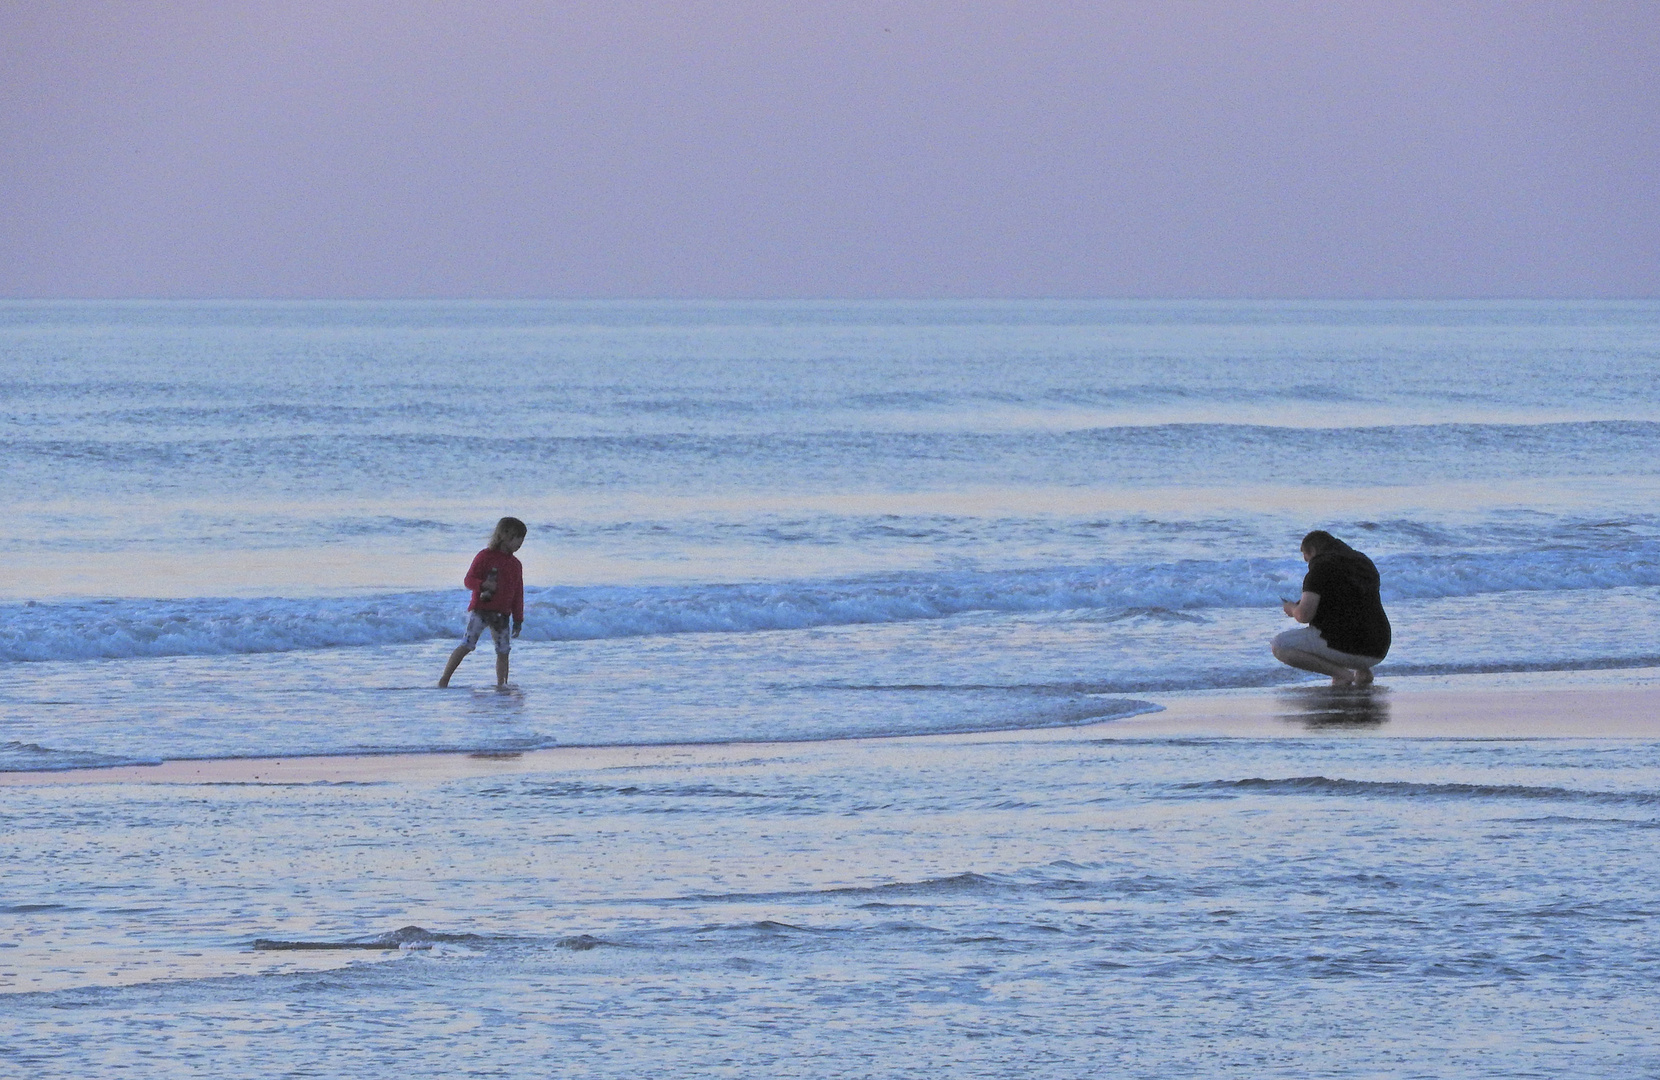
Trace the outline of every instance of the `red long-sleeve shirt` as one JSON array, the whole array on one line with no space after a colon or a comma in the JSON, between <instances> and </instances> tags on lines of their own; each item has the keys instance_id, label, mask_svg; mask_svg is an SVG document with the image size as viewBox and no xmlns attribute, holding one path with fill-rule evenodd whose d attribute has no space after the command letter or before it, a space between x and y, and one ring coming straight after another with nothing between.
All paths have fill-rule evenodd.
<instances>
[{"instance_id":1,"label":"red long-sleeve shirt","mask_svg":"<svg viewBox=\"0 0 1660 1080\"><path fill-rule=\"evenodd\" d=\"M476 555L464 579L464 584L473 592L468 611L481 610L511 613L514 622L522 622L524 617L522 566L518 559L511 554L486 548ZM497 569L497 583L493 598L481 602L480 590L491 567Z\"/></svg>"}]
</instances>

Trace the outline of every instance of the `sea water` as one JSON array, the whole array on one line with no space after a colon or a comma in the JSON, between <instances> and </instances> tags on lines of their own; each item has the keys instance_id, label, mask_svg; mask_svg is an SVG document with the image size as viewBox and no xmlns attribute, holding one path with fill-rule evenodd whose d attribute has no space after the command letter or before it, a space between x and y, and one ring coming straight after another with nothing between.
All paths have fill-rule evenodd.
<instances>
[{"instance_id":1,"label":"sea water","mask_svg":"<svg viewBox=\"0 0 1660 1080\"><path fill-rule=\"evenodd\" d=\"M0 788L6 862L0 941L0 1070L63 1072L494 1075L692 1073L758 1075L1653 1074L1660 1066L1652 1022L1660 756L1652 742L1406 740L1317 729L1283 740L1068 738L1177 695L1237 688L1296 696L1307 679L1266 656L1302 574L1297 540L1323 526L1375 558L1396 634L1383 683L1651 681L1660 651L1660 303L132 303L4 302L0 318L0 770L48 770L171 759L444 750L502 754L558 746L764 744L752 752L429 784ZM507 693L496 692L486 645L444 694L431 688L465 620L460 575L501 514L525 519L526 621ZM273 947L385 941L392 952Z\"/></svg>"}]
</instances>

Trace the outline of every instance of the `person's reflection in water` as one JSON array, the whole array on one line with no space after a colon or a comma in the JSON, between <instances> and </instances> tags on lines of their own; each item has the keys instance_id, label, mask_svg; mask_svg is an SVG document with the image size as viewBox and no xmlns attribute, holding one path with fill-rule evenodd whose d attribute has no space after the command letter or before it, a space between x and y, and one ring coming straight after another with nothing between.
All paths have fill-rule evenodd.
<instances>
[{"instance_id":1,"label":"person's reflection in water","mask_svg":"<svg viewBox=\"0 0 1660 1080\"><path fill-rule=\"evenodd\" d=\"M1387 724L1390 718L1388 689L1373 686L1361 688L1313 686L1288 689L1280 692L1279 697L1286 710L1279 716L1282 720L1298 723L1308 730L1377 729Z\"/></svg>"}]
</instances>

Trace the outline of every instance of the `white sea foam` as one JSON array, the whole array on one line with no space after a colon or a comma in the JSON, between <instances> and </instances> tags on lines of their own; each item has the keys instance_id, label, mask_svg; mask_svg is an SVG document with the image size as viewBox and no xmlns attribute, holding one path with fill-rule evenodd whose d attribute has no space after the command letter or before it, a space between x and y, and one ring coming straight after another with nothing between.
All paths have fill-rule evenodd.
<instances>
[{"instance_id":1,"label":"white sea foam","mask_svg":"<svg viewBox=\"0 0 1660 1080\"><path fill-rule=\"evenodd\" d=\"M1292 559L1226 559L1005 571L895 574L854 579L681 586L527 588L527 640L590 640L686 633L735 633L946 618L970 612L1176 611L1273 606L1277 598L1298 588L1303 567ZM118 600L0 605L0 660L21 661L261 653L410 643L456 635L464 619L464 593L434 591L341 598ZM1660 541L1603 548L1418 553L1379 558L1386 601L1660 585Z\"/></svg>"}]
</instances>

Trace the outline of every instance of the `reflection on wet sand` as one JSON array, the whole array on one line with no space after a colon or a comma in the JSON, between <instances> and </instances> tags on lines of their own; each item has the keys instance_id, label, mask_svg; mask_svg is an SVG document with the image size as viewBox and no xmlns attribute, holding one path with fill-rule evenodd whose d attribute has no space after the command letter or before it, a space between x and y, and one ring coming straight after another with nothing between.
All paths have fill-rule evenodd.
<instances>
[{"instance_id":1,"label":"reflection on wet sand","mask_svg":"<svg viewBox=\"0 0 1660 1080\"><path fill-rule=\"evenodd\" d=\"M1283 708L1280 720L1301 724L1306 730L1373 729L1383 727L1390 719L1389 691L1376 685L1362 688L1319 686L1287 689L1276 695Z\"/></svg>"}]
</instances>

